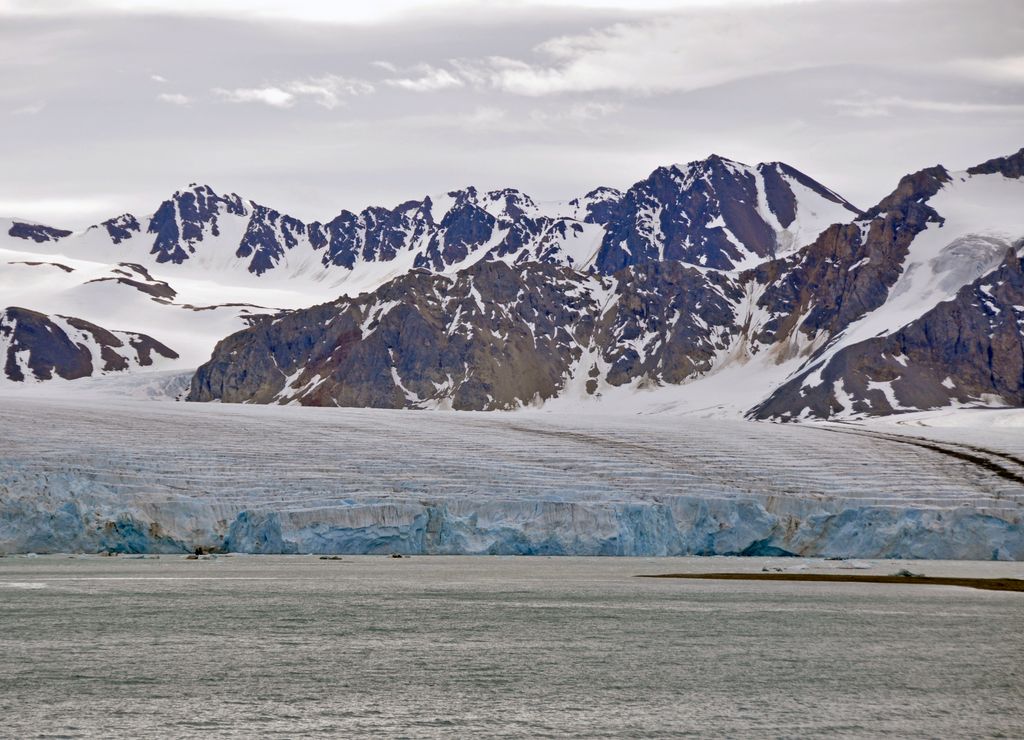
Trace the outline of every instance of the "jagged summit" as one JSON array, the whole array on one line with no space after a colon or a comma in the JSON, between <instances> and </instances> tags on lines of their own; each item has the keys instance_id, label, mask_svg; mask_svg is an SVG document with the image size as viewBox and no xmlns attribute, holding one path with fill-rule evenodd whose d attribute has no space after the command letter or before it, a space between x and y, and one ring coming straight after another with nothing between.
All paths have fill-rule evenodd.
<instances>
[{"instance_id":1,"label":"jagged summit","mask_svg":"<svg viewBox=\"0 0 1024 740\"><path fill-rule=\"evenodd\" d=\"M55 242L72 235L71 231L22 220L13 219L10 223L7 231L8 235L17 239L31 240L36 243Z\"/></svg>"},{"instance_id":2,"label":"jagged summit","mask_svg":"<svg viewBox=\"0 0 1024 740\"><path fill-rule=\"evenodd\" d=\"M1019 206L1024 180L1002 174L1014 171L1012 161L1000 160L974 175L930 168L903 178L893 194L852 221L832 224L806 246L743 270L727 269L753 247L772 248L767 235L791 232L806 215L789 218L784 197L766 183L775 176L800 206L813 191L817 206L851 214L853 207L778 162L751 167L718 160L684 168L662 167L615 199L590 271L532 261L511 264L485 259L450 276L427 271L406 274L374 292L269 319L227 339L194 377L191 399L476 409L514 408L525 403L594 398L663 386L692 387L702 403L715 403L715 395L701 396L705 377L720 394L724 385L709 378L730 376L744 411L757 418L785 420L888 413L996 398L998 403L1024 405L1020 260L1024 223Z\"/></svg>"},{"instance_id":3,"label":"jagged summit","mask_svg":"<svg viewBox=\"0 0 1024 740\"><path fill-rule=\"evenodd\" d=\"M795 169L781 163L759 164L755 168L714 154L704 160L658 168L646 180L640 181L624 194L596 261L601 272L609 273L626 266L653 260L671 259L716 269L731 269L792 251L811 241L830 223L848 221L861 213L854 205Z\"/></svg>"},{"instance_id":4,"label":"jagged summit","mask_svg":"<svg viewBox=\"0 0 1024 740\"><path fill-rule=\"evenodd\" d=\"M1000 174L1009 178L1019 178L1024 176L1024 147L1013 154L994 158L967 169L967 174Z\"/></svg>"},{"instance_id":5,"label":"jagged summit","mask_svg":"<svg viewBox=\"0 0 1024 740\"><path fill-rule=\"evenodd\" d=\"M583 400L659 387L692 388L734 388L736 413L776 419L887 413L946 402L1024 403L1019 386L1021 314L1019 259L1024 237L1024 151L953 173L939 165L905 176L888 196L863 213L831 190L784 162L745 164L717 155L682 165L659 167L624 191L601 186L570 202L540 203L515 188L483 190L470 186L389 206L341 212L327 221L304 222L278 210L195 183L172 194L148 218L123 213L82 234L51 233L44 226L12 223L9 243L19 254L0 266L20 276L7 281L11 303L47 316L77 317L98 326L126 327L152 337L198 365L221 339L213 358L195 377L194 398L308 403L493 409L573 398ZM28 340L20 340L12 368L33 358ZM205 328L195 348L181 326ZM927 338L950 340L937 355ZM33 295L49 296L45 306L30 302ZM265 318L273 305L289 312Z\"/></svg>"},{"instance_id":6,"label":"jagged summit","mask_svg":"<svg viewBox=\"0 0 1024 740\"><path fill-rule=\"evenodd\" d=\"M127 213L103 221L85 232L89 237L80 243L76 235L42 226L12 225L9 236L42 242L62 240L78 254L96 249L153 266L188 265L190 269L259 275L341 271L358 272L389 263L399 272L414 267L441 271L463 267L479 259L502 259L512 263L543 261L609 274L625 266L651 260L671 259L704 267L729 270L798 248L812 240L826 224L851 218L858 211L834 193L792 168L781 164L748 166L714 154L702 161L659 168L624 192L602 186L566 203L539 203L515 187L481 191L472 185L390 207L369 206L358 212L343 210L328 220L306 222L233 193L220 194L207 184L191 183L161 202L150 217Z\"/></svg>"},{"instance_id":7,"label":"jagged summit","mask_svg":"<svg viewBox=\"0 0 1024 740\"><path fill-rule=\"evenodd\" d=\"M710 169L715 167L730 166L749 169L749 165L715 153L711 153L703 159L690 160L685 163L681 162L671 165L671 167L682 171L697 169Z\"/></svg>"}]
</instances>

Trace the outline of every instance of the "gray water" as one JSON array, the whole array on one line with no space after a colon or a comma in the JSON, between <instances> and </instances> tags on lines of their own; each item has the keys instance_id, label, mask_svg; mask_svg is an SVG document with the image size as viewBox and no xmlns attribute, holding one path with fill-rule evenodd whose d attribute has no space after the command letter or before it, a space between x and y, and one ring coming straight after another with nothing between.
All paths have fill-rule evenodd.
<instances>
[{"instance_id":1,"label":"gray water","mask_svg":"<svg viewBox=\"0 0 1024 740\"><path fill-rule=\"evenodd\" d=\"M0 734L6 737L183 737L348 736L467 737L522 736L939 737L1024 736L1024 595L935 586L651 580L631 577L640 573L793 567L793 560L428 557L405 559L354 557L332 562L309 557L222 557L194 562L171 556L143 559L51 556L0 558ZM1023 576L1021 563L928 563L909 566L930 575ZM891 573L907 563L875 563L869 573ZM828 570L838 565L819 561L810 567Z\"/></svg>"}]
</instances>

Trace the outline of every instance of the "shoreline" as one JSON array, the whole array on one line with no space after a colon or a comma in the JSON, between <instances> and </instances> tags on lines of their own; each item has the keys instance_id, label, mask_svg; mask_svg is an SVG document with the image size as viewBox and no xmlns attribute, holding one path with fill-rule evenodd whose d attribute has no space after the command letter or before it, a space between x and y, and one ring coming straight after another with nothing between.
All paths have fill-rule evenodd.
<instances>
[{"instance_id":1,"label":"shoreline","mask_svg":"<svg viewBox=\"0 0 1024 740\"><path fill-rule=\"evenodd\" d=\"M919 585L954 586L985 590L1019 592L1024 593L1024 579L925 576L830 574L802 573L671 573L669 574L640 574L637 578L667 579L716 580L781 581L845 583L865 583Z\"/></svg>"}]
</instances>

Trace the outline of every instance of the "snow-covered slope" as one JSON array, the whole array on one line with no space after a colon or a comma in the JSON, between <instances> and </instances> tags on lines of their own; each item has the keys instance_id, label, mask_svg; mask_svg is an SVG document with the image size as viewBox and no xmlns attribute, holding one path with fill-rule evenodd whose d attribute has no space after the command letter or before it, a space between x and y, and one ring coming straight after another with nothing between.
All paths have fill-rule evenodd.
<instances>
[{"instance_id":1,"label":"snow-covered slope","mask_svg":"<svg viewBox=\"0 0 1024 740\"><path fill-rule=\"evenodd\" d=\"M17 307L10 307L0 313L0 360L3 364L4 374L10 380L21 383L56 379L73 380L85 377L160 367L177 359L176 353L152 338L143 334L108 330L75 317L51 316Z\"/></svg>"},{"instance_id":2,"label":"snow-covered slope","mask_svg":"<svg viewBox=\"0 0 1024 740\"><path fill-rule=\"evenodd\" d=\"M639 266L660 258L728 268L793 250L812 240L823 225L858 213L844 199L789 166L779 163L749 166L714 156L706 160L660 169L625 192L601 187L574 201L538 203L514 188L481 193L472 187L410 201L393 208L369 207L358 213L343 211L329 221L307 223L234 194L220 195L207 186L193 184L169 197L148 217L124 213L78 233L14 219L0 222L0 295L2 303L52 315L64 315L120 330L145 333L167 345L179 356L171 367L192 368L208 358L218 340L245 326L248 317L274 309L295 309L376 289L417 269L450 276L486 260L516 265L543 263L608 274L621 262ZM630 258L621 258L622 249L634 249Z\"/></svg>"},{"instance_id":3,"label":"snow-covered slope","mask_svg":"<svg viewBox=\"0 0 1024 740\"><path fill-rule=\"evenodd\" d=\"M953 174L939 166L906 176L882 202L862 214L833 192L783 163L745 165L719 157L659 169L624 192L602 187L567 203L537 203L515 189L480 192L471 187L386 208L341 213L330 221L305 223L255 203L197 186L178 192L149 217L120 216L78 235L12 221L6 251L0 251L0 288L7 304L151 336L180 355L169 369L201 366L192 382L191 400L493 410L549 404L552 409L655 411L779 419L857 417L955 405L1024 405L1021 260L1024 243L1024 150Z\"/></svg>"},{"instance_id":4,"label":"snow-covered slope","mask_svg":"<svg viewBox=\"0 0 1024 740\"><path fill-rule=\"evenodd\" d=\"M803 310L804 324L791 332L809 349L794 370L791 381L771 393L755 412L762 417L788 418L805 415L845 418L950 405L1024 405L1024 276L1019 258L1024 254L1024 149L1013 156L992 161L966 171L950 173L939 167L905 179L896 193L846 230L853 234L854 249L834 259L836 270L847 274L830 278L832 293L808 302Z\"/></svg>"},{"instance_id":5,"label":"snow-covered slope","mask_svg":"<svg viewBox=\"0 0 1024 740\"><path fill-rule=\"evenodd\" d=\"M173 351L173 357L161 358L154 366L144 365L146 369L190 369L205 360L219 339L246 326L247 317L269 310L258 305L249 305L249 299L280 302L263 305L301 306L305 300L297 293L271 289L265 291L220 289L211 281L176 281L176 286L192 295L184 296L168 283L156 277L140 264L127 262L107 263L32 252L0 249L0 309L18 307L50 316L64 316L92 323L109 330L147 335ZM10 373L0 372L0 382L10 378Z\"/></svg>"},{"instance_id":6,"label":"snow-covered slope","mask_svg":"<svg viewBox=\"0 0 1024 740\"><path fill-rule=\"evenodd\" d=\"M2 223L9 244L33 245L33 251L107 263L132 262L169 277L196 278L233 286L284 284L295 290L311 286L322 295L354 294L372 288L414 266L440 272L463 268L483 258L512 262L543 261L612 273L626 264L665 258L726 269L770 255L787 254L812 241L826 225L852 218L860 212L841 197L788 165L777 163L749 166L713 155L709 159L659 169L624 193L602 187L570 202L537 203L515 188L480 193L472 187L401 204L394 208L370 207L358 213L344 211L329 221L307 223L234 194L220 195L207 186L194 184L175 193L147 217L126 213L76 233L15 221Z\"/></svg>"},{"instance_id":7,"label":"snow-covered slope","mask_svg":"<svg viewBox=\"0 0 1024 740\"><path fill-rule=\"evenodd\" d=\"M734 270L730 260L753 260L771 244L748 238L749 251L740 252L725 225L708 232L704 217L748 226L756 236L753 184L771 172L719 160L708 167L668 168L622 198L618 224L633 224L621 242L610 225L590 271L532 261L509 265L492 258L477 261L451 276L414 271L369 293L275 316L225 339L194 377L190 400L489 410L550 403L559 409L591 405L744 415L778 419L850 417L956 404L1024 404L1024 334L1024 277L1018 255L1024 247L1022 152L957 174L936 166L904 178L893 193L854 222L830 225L811 244L787 255L769 255L751 269ZM693 263L698 239L704 239L700 262L725 261L724 270ZM692 200L668 202L664 193L694 192Z\"/></svg>"}]
</instances>

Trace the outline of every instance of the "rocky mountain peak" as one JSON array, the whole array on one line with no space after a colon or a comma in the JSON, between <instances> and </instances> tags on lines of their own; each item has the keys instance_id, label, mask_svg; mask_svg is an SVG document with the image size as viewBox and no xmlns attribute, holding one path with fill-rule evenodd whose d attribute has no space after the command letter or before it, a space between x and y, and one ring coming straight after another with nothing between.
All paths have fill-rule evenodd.
<instances>
[{"instance_id":1,"label":"rocky mountain peak","mask_svg":"<svg viewBox=\"0 0 1024 740\"><path fill-rule=\"evenodd\" d=\"M603 225L615 218L617 213L617 208L624 196L623 192L615 188L601 186L590 191L583 196L569 201L569 206L574 217L581 221Z\"/></svg>"},{"instance_id":2,"label":"rocky mountain peak","mask_svg":"<svg viewBox=\"0 0 1024 740\"><path fill-rule=\"evenodd\" d=\"M206 235L220 236L219 218L222 214L247 215L247 208L241 197L235 194L219 195L208 185L199 185L192 183L188 188L176 191L168 200L163 201L151 217L146 232L156 235L151 254L157 255L156 262L182 263L195 249L195 243L202 241Z\"/></svg>"},{"instance_id":3,"label":"rocky mountain peak","mask_svg":"<svg viewBox=\"0 0 1024 740\"><path fill-rule=\"evenodd\" d=\"M659 168L629 189L614 210L597 261L598 270L609 274L626 266L654 260L672 259L709 268L731 270L745 262L759 260L792 251L812 241L829 223L847 222L861 212L842 198L794 168L778 163L754 167L714 154L703 160Z\"/></svg>"},{"instance_id":4,"label":"rocky mountain peak","mask_svg":"<svg viewBox=\"0 0 1024 740\"><path fill-rule=\"evenodd\" d=\"M899 182L895 190L864 214L865 218L873 218L891 211L906 211L911 203L924 204L941 189L943 185L951 181L951 175L941 164L904 176Z\"/></svg>"},{"instance_id":5,"label":"rocky mountain peak","mask_svg":"<svg viewBox=\"0 0 1024 740\"><path fill-rule=\"evenodd\" d=\"M136 216L130 213L123 213L125 214L105 220L98 225L90 228L103 227L114 244L119 244L124 241L131 238L141 231L141 226Z\"/></svg>"},{"instance_id":6,"label":"rocky mountain peak","mask_svg":"<svg viewBox=\"0 0 1024 740\"><path fill-rule=\"evenodd\" d=\"M967 172L972 175L979 174L1000 174L1006 177L1016 179L1024 177L1024 147L1017 152L1011 155L991 159L972 167L968 168Z\"/></svg>"},{"instance_id":7,"label":"rocky mountain peak","mask_svg":"<svg viewBox=\"0 0 1024 740\"><path fill-rule=\"evenodd\" d=\"M713 153L702 160L657 169L625 192L601 186L566 204L549 203L540 208L530 196L513 187L485 191L469 186L394 207L370 206L357 213L343 211L330 221L305 223L275 209L245 200L233 193L220 194L207 184L191 183L163 201L148 220L125 213L100 224L113 246L132 238L149 253L132 257L133 261L181 264L202 250L205 264L231 270L240 259L249 273L259 276L280 266L323 264L324 269L356 270L361 263L393 261L410 252L413 266L441 271L459 265L480 251L511 262L532 260L587 267L604 274L651 261L674 260L712 269L734 269L737 265L793 250L807 243L828 223L850 218L832 205L845 201L792 168L780 165L760 170ZM57 230L21 228L21 238L62 239ZM818 220L799 218L806 209ZM294 249L297 259L283 259Z\"/></svg>"},{"instance_id":8,"label":"rocky mountain peak","mask_svg":"<svg viewBox=\"0 0 1024 740\"><path fill-rule=\"evenodd\" d=\"M537 214L537 205L530 196L514 188L504 188L504 189L488 191L483 200L485 209L494 211L498 215L513 220Z\"/></svg>"},{"instance_id":9,"label":"rocky mountain peak","mask_svg":"<svg viewBox=\"0 0 1024 740\"><path fill-rule=\"evenodd\" d=\"M58 241L73 234L70 230L65 230L39 224L21 221L12 221L7 233L12 237L22 239L31 240L38 243Z\"/></svg>"}]
</instances>

